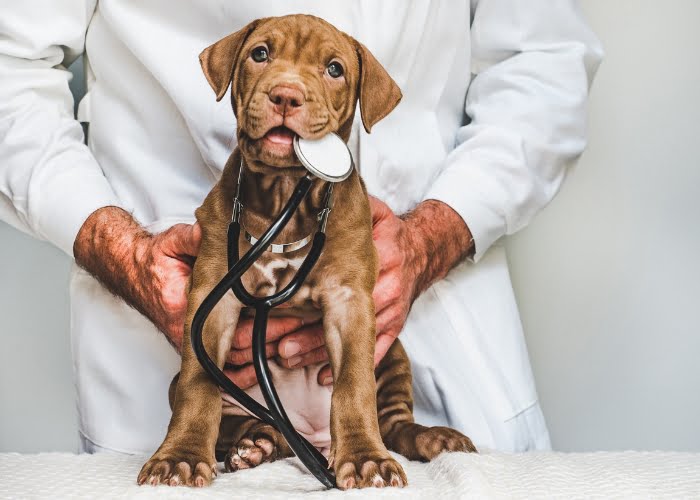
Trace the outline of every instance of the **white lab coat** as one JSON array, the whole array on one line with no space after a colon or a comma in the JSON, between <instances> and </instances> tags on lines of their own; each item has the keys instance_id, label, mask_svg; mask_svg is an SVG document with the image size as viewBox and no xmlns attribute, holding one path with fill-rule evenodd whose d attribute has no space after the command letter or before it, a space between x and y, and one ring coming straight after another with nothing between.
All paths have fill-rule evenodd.
<instances>
[{"instance_id":1,"label":"white lab coat","mask_svg":"<svg viewBox=\"0 0 700 500\"><path fill-rule=\"evenodd\" d=\"M426 199L444 200L465 219L477 245L474 261L461 264L416 301L401 337L413 363L417 420L427 424L447 424L463 430L480 446L512 450L549 447L549 439L539 405L500 238L525 226L557 193L569 165L585 146L585 109L589 85L601 58L601 49L572 0L517 0L360 0L349 2L255 0L250 2L163 0L54 0L44 3L0 1L0 217L11 225L51 242L70 254L79 227L94 210L111 204L123 207L154 232L179 222L193 222L193 212L216 181L234 145L235 121L227 99L218 104L201 72L197 56L202 49L255 18L297 12L317 14L366 44L402 88L404 97L397 109L368 135L356 125L352 142L357 164L369 190L400 214ZM89 274L74 268L70 286L72 305L72 342L80 415L79 428L87 447L132 452L151 452L162 440L169 417L167 386L179 367L179 356L147 320L105 291ZM80 104L79 118L90 123L89 147L83 145L80 125L74 120L66 66L85 49L88 59L88 94Z\"/></svg>"}]
</instances>

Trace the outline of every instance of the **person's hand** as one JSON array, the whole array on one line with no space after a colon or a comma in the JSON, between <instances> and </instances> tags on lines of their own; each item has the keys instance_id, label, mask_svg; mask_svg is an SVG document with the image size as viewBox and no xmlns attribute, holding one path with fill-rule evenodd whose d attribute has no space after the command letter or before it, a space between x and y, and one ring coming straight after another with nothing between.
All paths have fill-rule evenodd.
<instances>
[{"instance_id":1,"label":"person's hand","mask_svg":"<svg viewBox=\"0 0 700 500\"><path fill-rule=\"evenodd\" d=\"M377 338L375 350L375 366L382 359L402 330L411 306L416 297L436 281L443 278L455 265L473 253L474 247L471 232L459 214L446 204L435 200L426 200L405 216L397 217L388 206L376 198L370 196L373 221L373 239L378 252L380 273L373 294L377 319ZM298 367L327 360L322 327L315 324L285 336L278 342L279 352L284 364L290 367L290 360ZM319 372L318 382L325 385L332 383L332 375L329 365ZM290 358L287 347L292 344L294 355Z\"/></svg>"},{"instance_id":2,"label":"person's hand","mask_svg":"<svg viewBox=\"0 0 700 500\"><path fill-rule=\"evenodd\" d=\"M178 224L161 233L153 235L144 230L128 213L116 207L105 207L94 212L83 225L74 243L74 253L77 263L98 279L106 288L143 314L164 334L177 351L181 352L187 306L187 289L194 259L198 253L201 240L201 230L198 225ZM233 341L233 350L228 359L229 363L240 364L249 363L252 359L252 319L242 319L238 324ZM268 325L269 356L277 352L277 339L303 325L302 320L294 318L270 318ZM249 364L239 369L225 369L225 373L240 387L245 389L257 383L253 366Z\"/></svg>"},{"instance_id":3,"label":"person's hand","mask_svg":"<svg viewBox=\"0 0 700 500\"><path fill-rule=\"evenodd\" d=\"M109 290L150 319L166 336L179 352L181 348L187 304L187 287L194 259L198 253L201 240L201 230L198 225L178 224L161 233L153 235L144 230L127 212L115 207L106 207L96 211L85 222L79 232L74 244L74 253L77 263L93 275Z\"/></svg>"},{"instance_id":4,"label":"person's hand","mask_svg":"<svg viewBox=\"0 0 700 500\"><path fill-rule=\"evenodd\" d=\"M253 357L252 348L252 340L253 318L240 318L236 328L233 338L231 351L226 361L236 367L227 367L224 371L229 378L240 388L245 389L257 384L257 377L252 362ZM266 354L268 358L276 356L279 348L278 343L280 339L302 327L305 323L300 318L292 317L269 317L266 332Z\"/></svg>"},{"instance_id":5,"label":"person's hand","mask_svg":"<svg viewBox=\"0 0 700 500\"><path fill-rule=\"evenodd\" d=\"M374 358L375 366L381 361L402 330L412 304L418 294L418 282L428 257L422 253L422 247L411 225L399 217L383 202L376 197L370 196L370 205L372 213L373 237L378 256L379 274L373 293L375 307L377 335ZM332 383L332 375L330 366L326 366L319 372L318 382L325 385ZM281 348L288 339L293 340L295 335L301 335L301 333L286 336L280 343Z\"/></svg>"},{"instance_id":6,"label":"person's hand","mask_svg":"<svg viewBox=\"0 0 700 500\"><path fill-rule=\"evenodd\" d=\"M373 294L377 319L377 338L375 352L375 366L382 359L402 329L411 305L417 294L416 287L425 256L420 255L420 246L414 240L410 225L395 215L387 205L374 197L370 197L373 220L373 237L379 260L379 275ZM304 327L279 339L277 349L283 365L287 367L301 367L328 360L322 325L317 323ZM326 367L319 373L318 382L325 385L332 383L331 367ZM270 356L275 355L274 346L270 346L268 352Z\"/></svg>"},{"instance_id":7,"label":"person's hand","mask_svg":"<svg viewBox=\"0 0 700 500\"><path fill-rule=\"evenodd\" d=\"M424 271L426 262L428 257L425 253L416 228L403 219L398 217L387 205L377 198L370 196L373 220L373 238L379 257L379 275L373 294L377 319L377 339L375 351L375 366L382 359L402 330L412 304L419 292L419 281Z\"/></svg>"},{"instance_id":8,"label":"person's hand","mask_svg":"<svg viewBox=\"0 0 700 500\"><path fill-rule=\"evenodd\" d=\"M139 292L132 300L138 303L138 307L165 335L178 352L181 352L188 298L187 293L194 259L198 253L201 240L201 230L199 225L177 224L163 232L141 239L135 253L137 271L136 276L136 286Z\"/></svg>"}]
</instances>

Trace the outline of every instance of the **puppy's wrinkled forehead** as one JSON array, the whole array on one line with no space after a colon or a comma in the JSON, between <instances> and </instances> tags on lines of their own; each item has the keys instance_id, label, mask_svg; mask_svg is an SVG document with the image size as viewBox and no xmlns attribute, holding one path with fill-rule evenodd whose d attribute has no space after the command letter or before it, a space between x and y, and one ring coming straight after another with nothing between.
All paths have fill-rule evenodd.
<instances>
[{"instance_id":1,"label":"puppy's wrinkled forehead","mask_svg":"<svg viewBox=\"0 0 700 500\"><path fill-rule=\"evenodd\" d=\"M267 44L272 59L282 59L299 64L327 64L333 57L341 58L346 68L354 69L353 73L357 74L358 64L355 48L350 38L322 19L304 15L282 17L261 20L249 35L244 49L252 49L259 44Z\"/></svg>"}]
</instances>

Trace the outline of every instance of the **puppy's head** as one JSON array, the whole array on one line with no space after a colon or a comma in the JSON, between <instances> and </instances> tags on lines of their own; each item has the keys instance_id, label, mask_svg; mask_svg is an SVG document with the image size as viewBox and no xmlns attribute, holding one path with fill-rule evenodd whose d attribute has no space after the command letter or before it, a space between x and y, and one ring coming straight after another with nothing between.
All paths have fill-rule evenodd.
<instances>
[{"instance_id":1,"label":"puppy's head","mask_svg":"<svg viewBox=\"0 0 700 500\"><path fill-rule=\"evenodd\" d=\"M320 138L330 132L337 132L346 142L349 136L357 100L359 99L362 121L367 132L396 106L401 98L400 89L370 52L360 43L321 19L306 14L256 20L239 31L228 36L204 50L199 58L205 75L220 101L232 83L232 107L238 121L238 144L250 167L258 171L301 166L294 153L292 142L294 134L306 139Z\"/></svg>"}]
</instances>

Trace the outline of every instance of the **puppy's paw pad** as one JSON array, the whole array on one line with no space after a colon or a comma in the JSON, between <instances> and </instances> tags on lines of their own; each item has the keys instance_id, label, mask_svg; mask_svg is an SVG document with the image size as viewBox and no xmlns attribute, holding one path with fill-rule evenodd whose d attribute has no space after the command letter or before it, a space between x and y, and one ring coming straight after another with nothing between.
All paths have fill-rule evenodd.
<instances>
[{"instance_id":1,"label":"puppy's paw pad","mask_svg":"<svg viewBox=\"0 0 700 500\"><path fill-rule=\"evenodd\" d=\"M138 485L148 484L154 486L161 484L172 486L180 486L180 485L201 487L209 485L216 474L216 463L212 458L209 462L201 457L195 457L187 452L177 456L170 456L163 454L159 454L150 459L142 468L137 480Z\"/></svg>"},{"instance_id":2,"label":"puppy's paw pad","mask_svg":"<svg viewBox=\"0 0 700 500\"><path fill-rule=\"evenodd\" d=\"M420 454L427 460L431 460L442 452L478 452L470 439L458 431L445 427L430 427L416 435L416 447Z\"/></svg>"},{"instance_id":3,"label":"puppy's paw pad","mask_svg":"<svg viewBox=\"0 0 700 500\"><path fill-rule=\"evenodd\" d=\"M406 476L401 466L393 459L389 457L374 457L372 458L363 458L337 461L338 466L335 469L337 486L341 489L345 490L349 489L370 487L381 488L386 486L401 487L405 486L407 482Z\"/></svg>"}]
</instances>

